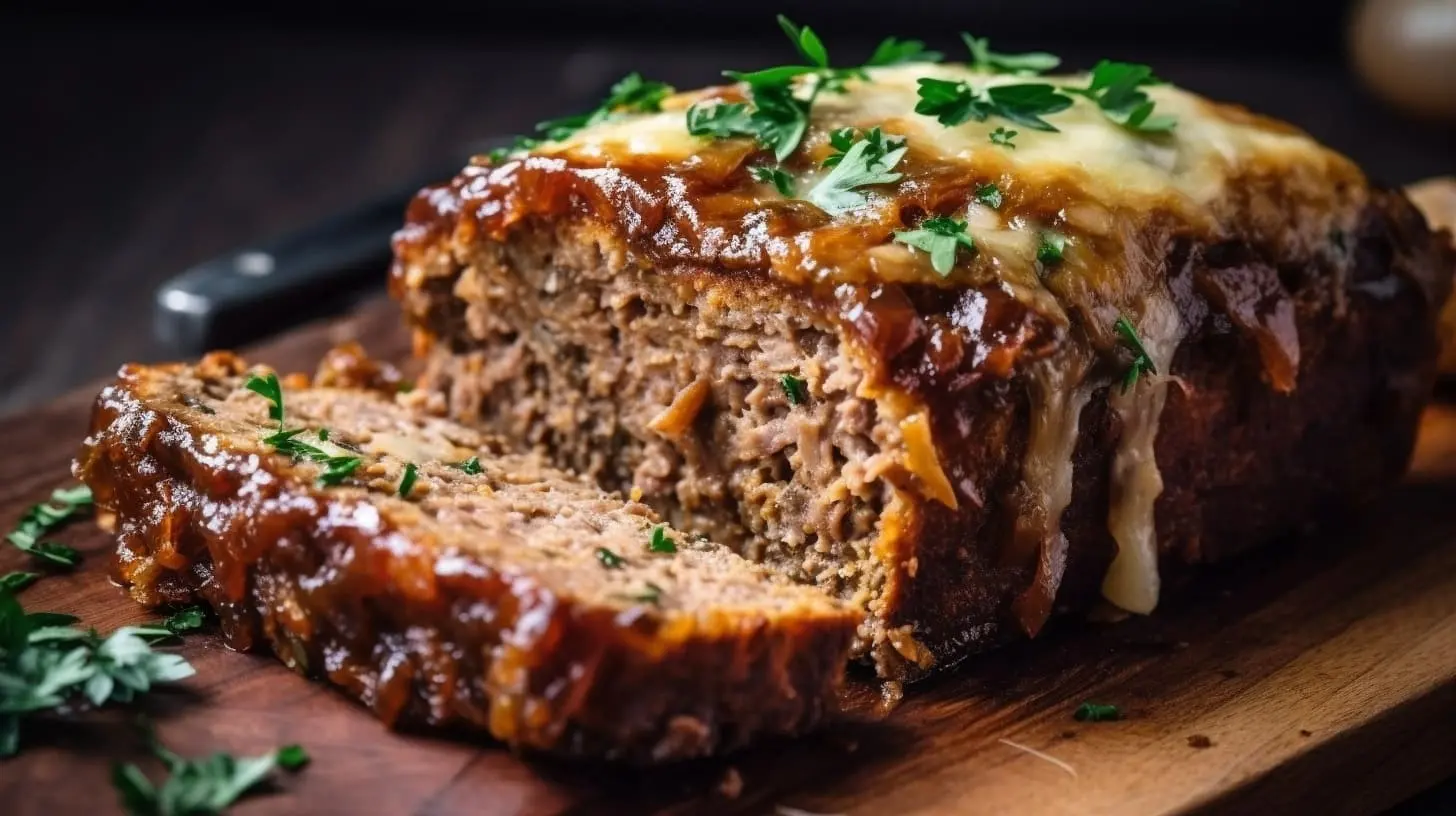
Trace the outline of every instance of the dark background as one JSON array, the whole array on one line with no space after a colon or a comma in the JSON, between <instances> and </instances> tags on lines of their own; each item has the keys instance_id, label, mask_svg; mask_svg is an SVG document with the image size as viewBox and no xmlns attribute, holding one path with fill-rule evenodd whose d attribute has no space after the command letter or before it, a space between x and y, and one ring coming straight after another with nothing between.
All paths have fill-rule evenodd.
<instances>
[{"instance_id":1,"label":"dark background","mask_svg":"<svg viewBox=\"0 0 1456 816\"><path fill-rule=\"evenodd\" d=\"M588 107L611 81L633 69L684 87L708 83L723 69L757 67L792 56L771 18L779 10L820 29L837 61L861 60L882 35L919 37L958 58L960 28L991 37L1004 50L1039 48L1059 52L1073 68L1106 56L1152 63L1162 76L1197 91L1290 120L1360 162L1378 179L1400 184L1456 170L1456 134L1449 128L1405 120L1363 91L1347 66L1342 42L1348 4L1336 2L1083 1L933 2L902 0L764 3L584 2L360 2L338 7L300 0L290 3L130 3L125 14L56 3L11 4L0 16L0 132L3 267L0 278L0 415L108 375L121 361L157 359L164 352L149 335L152 294L159 283L188 266L241 244L299 226L432 170L445 174L471 139L526 130L538 119ZM1456 794L1451 783L1404 809L1405 814L1453 812Z\"/></svg>"}]
</instances>

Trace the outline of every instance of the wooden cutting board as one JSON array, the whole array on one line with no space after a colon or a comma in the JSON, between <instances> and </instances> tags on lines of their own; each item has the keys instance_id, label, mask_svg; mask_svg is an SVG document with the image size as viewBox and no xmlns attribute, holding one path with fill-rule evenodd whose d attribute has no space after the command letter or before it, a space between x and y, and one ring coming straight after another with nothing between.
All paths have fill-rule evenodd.
<instances>
[{"instance_id":1,"label":"wooden cutting board","mask_svg":"<svg viewBox=\"0 0 1456 816\"><path fill-rule=\"evenodd\" d=\"M211 634L190 634L181 650L199 670L180 692L160 694L147 708L165 742L183 754L261 752L292 741L306 745L315 762L300 774L284 778L274 793L244 800L238 814L758 813L789 806L818 813L1165 814L1204 810L1229 813L1372 813L1456 773L1456 409L1438 406L1428 414L1412 476L1386 500L1331 532L1214 568L1154 616L1113 625L1061 621L1036 641L969 662L952 675L909 689L897 710L800 741L771 743L734 757L655 771L521 759L484 740L389 733L366 712L325 687L293 675L269 657L232 653ZM103 712L74 721L27 724L22 755L0 765L0 814L119 813L107 768L118 759L138 760L157 775L125 713ZM27 507L69 480L68 461L84 431L92 389L0 423L0 526L8 529ZM107 538L85 523L57 535L87 553L79 572L48 577L21 594L28 609L72 612L102 630L150 619L105 578ZM299 331L250 355L286 370L307 370L329 342L357 335L377 354L403 356L405 344L389 306L375 303L347 322ZM1075 723L1073 710L1084 700L1119 704L1129 716L1119 723ZM858 679L857 707L871 710L872 684ZM20 553L5 548L0 571L22 565ZM734 775L743 783L735 799L723 794L723 781Z\"/></svg>"}]
</instances>

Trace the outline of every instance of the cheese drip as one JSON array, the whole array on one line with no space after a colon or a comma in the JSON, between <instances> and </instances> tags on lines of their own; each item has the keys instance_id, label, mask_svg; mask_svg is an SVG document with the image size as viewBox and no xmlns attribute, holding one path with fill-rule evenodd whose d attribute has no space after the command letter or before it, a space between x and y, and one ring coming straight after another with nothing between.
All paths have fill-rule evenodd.
<instances>
[{"instance_id":1,"label":"cheese drip","mask_svg":"<svg viewBox=\"0 0 1456 816\"><path fill-rule=\"evenodd\" d=\"M1092 357L1078 346L1036 365L1030 373L1031 422L1022 475L1013 541L1005 560L1021 564L1035 555L1036 565L1032 584L1013 601L1013 610L1028 636L1036 635L1049 617L1065 569L1068 543L1061 529L1061 516L1071 501L1073 486L1073 456L1079 436L1080 416L1093 391L1085 379Z\"/></svg>"},{"instance_id":2,"label":"cheese drip","mask_svg":"<svg viewBox=\"0 0 1456 816\"><path fill-rule=\"evenodd\" d=\"M1154 505L1164 485L1155 458L1155 442L1169 384L1172 359L1184 333L1180 315L1166 290L1161 290L1147 298L1138 333L1159 374L1144 377L1125 394L1115 385L1108 401L1121 420L1122 432L1114 456L1111 472L1111 492L1108 525L1119 549L1103 580L1102 595L1121 609L1142 614L1151 613L1159 601L1160 584Z\"/></svg>"}]
</instances>

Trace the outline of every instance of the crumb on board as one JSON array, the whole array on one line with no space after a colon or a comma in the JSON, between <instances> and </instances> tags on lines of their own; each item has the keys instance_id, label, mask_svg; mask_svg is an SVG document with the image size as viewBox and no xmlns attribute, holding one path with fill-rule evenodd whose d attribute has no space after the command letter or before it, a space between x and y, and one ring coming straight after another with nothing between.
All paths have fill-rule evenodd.
<instances>
[{"instance_id":1,"label":"crumb on board","mask_svg":"<svg viewBox=\"0 0 1456 816\"><path fill-rule=\"evenodd\" d=\"M1060 733L1061 739L1068 740L1075 738L1077 736L1077 732L1073 730L1066 730Z\"/></svg>"},{"instance_id":2,"label":"crumb on board","mask_svg":"<svg viewBox=\"0 0 1456 816\"><path fill-rule=\"evenodd\" d=\"M1194 734L1187 737L1187 742L1190 747L1197 749L1204 749L1212 747L1214 743L1209 737L1203 734Z\"/></svg>"},{"instance_id":3,"label":"crumb on board","mask_svg":"<svg viewBox=\"0 0 1456 816\"><path fill-rule=\"evenodd\" d=\"M1305 729L1300 729L1299 734L1302 737L1307 738L1312 736L1312 731Z\"/></svg>"},{"instance_id":4,"label":"crumb on board","mask_svg":"<svg viewBox=\"0 0 1456 816\"><path fill-rule=\"evenodd\" d=\"M729 766L719 780L717 791L723 797L730 800L736 800L742 792L743 784L742 776L736 767Z\"/></svg>"},{"instance_id":5,"label":"crumb on board","mask_svg":"<svg viewBox=\"0 0 1456 816\"><path fill-rule=\"evenodd\" d=\"M1238 677L1239 673L1235 670L1226 668L1219 670L1218 674L1224 679L1233 679Z\"/></svg>"}]
</instances>

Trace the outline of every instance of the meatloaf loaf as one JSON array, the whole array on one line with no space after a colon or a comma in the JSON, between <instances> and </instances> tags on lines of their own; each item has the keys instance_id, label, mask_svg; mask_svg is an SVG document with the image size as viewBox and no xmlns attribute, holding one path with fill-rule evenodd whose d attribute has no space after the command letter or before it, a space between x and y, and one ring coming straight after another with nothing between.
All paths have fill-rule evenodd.
<instances>
[{"instance_id":1,"label":"meatloaf loaf","mask_svg":"<svg viewBox=\"0 0 1456 816\"><path fill-rule=\"evenodd\" d=\"M1450 286L1452 254L1401 194L1370 183L1354 164L1289 126L1110 65L1093 74L1029 78L982 54L982 67L913 63L846 71L810 67L769 70L736 84L669 96L626 96L509 154L477 158L452 181L419 193L396 240L392 284L428 365L417 403L493 430L613 489L632 489L678 528L703 534L868 613L854 645L885 677L912 677L1009 638L1037 634L1052 612L1106 601L1133 613L1150 613L1182 566L1226 557L1364 499L1402 474L1433 376L1436 313Z\"/></svg>"},{"instance_id":2,"label":"meatloaf loaf","mask_svg":"<svg viewBox=\"0 0 1456 816\"><path fill-rule=\"evenodd\" d=\"M667 526L647 506L606 494L591 483L547 466L532 454L511 454L483 435L441 420L416 417L379 392L347 387L280 387L275 376L245 388L246 365L233 355L214 354L195 366L127 366L100 397L76 472L93 490L102 520L118 534L117 576L143 605L204 601L218 613L227 643L237 648L266 647L299 673L328 679L391 723L475 726L519 748L647 761L681 758L732 748L757 735L797 733L814 725L833 704L860 614L812 588L796 586L715 545ZM333 365L331 379L362 368Z\"/></svg>"}]
</instances>

